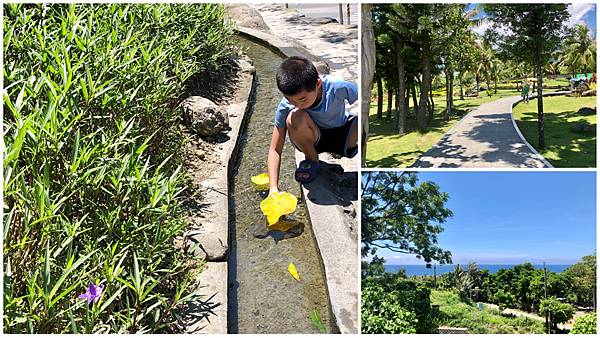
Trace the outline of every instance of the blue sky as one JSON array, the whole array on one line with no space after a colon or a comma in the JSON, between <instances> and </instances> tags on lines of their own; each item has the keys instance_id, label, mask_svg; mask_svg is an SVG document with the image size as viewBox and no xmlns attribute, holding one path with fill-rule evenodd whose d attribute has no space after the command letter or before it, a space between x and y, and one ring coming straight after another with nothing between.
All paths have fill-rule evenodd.
<instances>
[{"instance_id":1,"label":"blue sky","mask_svg":"<svg viewBox=\"0 0 600 338\"><path fill-rule=\"evenodd\" d=\"M420 181L430 180L438 184L441 190L448 193L450 197L447 206L455 215L444 224L445 231L439 236L439 246L452 252L454 263L467 263L472 260L480 264L516 264L524 262L558 264L572 264L583 256L593 253L596 247L596 210L595 173L591 172L419 172ZM377 254L387 259L385 264L423 264L413 256L394 253L388 250L379 250Z\"/></svg>"},{"instance_id":2,"label":"blue sky","mask_svg":"<svg viewBox=\"0 0 600 338\"><path fill-rule=\"evenodd\" d=\"M571 15L570 19L567 23L567 26L573 26L577 24L585 23L590 29L594 36L596 36L596 5L593 3L575 3L569 5L568 10ZM481 34L489 27L490 27L491 23L486 23L478 27L476 27L473 29L476 33ZM472 4L468 6L468 9L472 9L476 4ZM479 17L484 16L483 12Z\"/></svg>"}]
</instances>

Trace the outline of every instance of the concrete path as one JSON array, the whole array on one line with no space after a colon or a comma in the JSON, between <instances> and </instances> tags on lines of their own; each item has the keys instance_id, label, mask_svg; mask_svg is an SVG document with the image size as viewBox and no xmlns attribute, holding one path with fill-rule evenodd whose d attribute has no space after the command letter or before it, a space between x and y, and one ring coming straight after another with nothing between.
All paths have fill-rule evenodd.
<instances>
[{"instance_id":1,"label":"concrete path","mask_svg":"<svg viewBox=\"0 0 600 338\"><path fill-rule=\"evenodd\" d=\"M286 10L283 4L252 4L251 6L257 9L273 34L286 41L305 47L313 54L323 59L332 65L330 75L354 82L358 82L358 32L357 25L341 25L335 22L330 22L305 16L293 9Z\"/></svg>"},{"instance_id":2,"label":"concrete path","mask_svg":"<svg viewBox=\"0 0 600 338\"><path fill-rule=\"evenodd\" d=\"M430 150L423 154L413 166L418 168L431 167L464 167L483 168L490 167L495 168L508 167L531 168L544 168L550 165L532 148L522 138L511 117L512 105L520 100L520 96L514 96L483 104L467 115L460 121L435 145Z\"/></svg>"}]
</instances>

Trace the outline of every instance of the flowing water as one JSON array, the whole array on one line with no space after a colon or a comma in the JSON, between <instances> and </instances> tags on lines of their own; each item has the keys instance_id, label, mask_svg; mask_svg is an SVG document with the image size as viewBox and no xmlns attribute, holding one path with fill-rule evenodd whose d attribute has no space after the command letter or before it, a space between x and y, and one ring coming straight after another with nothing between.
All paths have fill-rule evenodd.
<instances>
[{"instance_id":1,"label":"flowing water","mask_svg":"<svg viewBox=\"0 0 600 338\"><path fill-rule=\"evenodd\" d=\"M274 112L281 97L275 82L275 72L282 59L268 48L240 38L238 43L245 48L256 68L257 86L255 90L255 96L241 140L237 164L234 168L230 180L230 191L229 208L231 248L229 267L229 333L319 333L310 317L315 309L329 333L337 331L329 303L322 262L298 183L294 181L293 174L295 167L293 146L287 141L283 150L279 191L288 191L299 198L298 208L291 216L294 225L289 231L270 231L263 225L266 221L260 209L260 201L267 196L252 189L250 178L266 171L266 162L273 126ZM288 271L288 263L294 263L300 276L300 281L294 280Z\"/></svg>"}]
</instances>

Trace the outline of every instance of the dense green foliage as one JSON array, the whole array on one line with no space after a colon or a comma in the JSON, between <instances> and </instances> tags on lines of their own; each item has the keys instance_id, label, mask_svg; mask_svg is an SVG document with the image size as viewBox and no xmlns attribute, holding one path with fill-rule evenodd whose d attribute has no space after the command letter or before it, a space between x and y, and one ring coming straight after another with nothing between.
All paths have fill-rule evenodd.
<instances>
[{"instance_id":1,"label":"dense green foliage","mask_svg":"<svg viewBox=\"0 0 600 338\"><path fill-rule=\"evenodd\" d=\"M362 306L361 315L362 333L376 333L380 334L387 333L417 333L416 327L417 321L415 313L405 309L400 304L401 299L398 292L385 292L381 286L367 286L362 288Z\"/></svg>"},{"instance_id":2,"label":"dense green foliage","mask_svg":"<svg viewBox=\"0 0 600 338\"><path fill-rule=\"evenodd\" d=\"M188 294L187 288L192 281L192 262L174 247L173 239L185 226L181 213L184 179L178 158L182 137L177 131L177 105L187 79L197 72L217 70L229 51L232 29L224 24L222 7L217 5L9 4L4 6L4 125L6 149L4 156L4 330L11 333L120 332L179 331L177 315L190 300L199 297L194 293ZM104 287L100 300L89 305L79 297L91 281Z\"/></svg>"},{"instance_id":3,"label":"dense green foliage","mask_svg":"<svg viewBox=\"0 0 600 338\"><path fill-rule=\"evenodd\" d=\"M593 312L581 317L576 319L572 329L569 333L574 334L597 334L597 313Z\"/></svg>"},{"instance_id":4,"label":"dense green foliage","mask_svg":"<svg viewBox=\"0 0 600 338\"><path fill-rule=\"evenodd\" d=\"M430 290L406 279L402 274L391 274L387 273L380 276L370 276L363 280L362 316L363 334L368 327L369 333L403 333L402 330L409 330L418 333L433 333L437 327L435 321L436 313L432 308L429 299ZM414 321L407 321L408 325L403 328L397 325L395 312L402 313L404 320L414 317ZM388 301L388 306L395 310L384 309L381 305ZM389 331L375 331L382 328ZM369 325L364 327L366 321Z\"/></svg>"},{"instance_id":5,"label":"dense green foliage","mask_svg":"<svg viewBox=\"0 0 600 338\"><path fill-rule=\"evenodd\" d=\"M587 307L591 307L594 306L594 296L596 292L597 273L596 264L596 254L584 256L581 261L569 267L564 273L571 281L571 291L567 297L572 303Z\"/></svg>"}]
</instances>

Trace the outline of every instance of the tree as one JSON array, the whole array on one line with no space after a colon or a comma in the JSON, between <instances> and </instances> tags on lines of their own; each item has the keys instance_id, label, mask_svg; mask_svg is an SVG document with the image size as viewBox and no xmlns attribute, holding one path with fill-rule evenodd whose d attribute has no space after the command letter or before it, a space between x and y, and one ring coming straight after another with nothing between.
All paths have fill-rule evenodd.
<instances>
[{"instance_id":1,"label":"tree","mask_svg":"<svg viewBox=\"0 0 600 338\"><path fill-rule=\"evenodd\" d=\"M573 70L580 70L587 74L590 69L596 69L596 43L590 32L589 28L583 24L579 24L569 29L566 35L561 57L560 64L564 65Z\"/></svg>"},{"instance_id":2,"label":"tree","mask_svg":"<svg viewBox=\"0 0 600 338\"><path fill-rule=\"evenodd\" d=\"M537 76L538 122L538 141L540 149L545 147L544 130L543 99L542 97L543 77L542 67L547 63L552 51L556 50L560 42L560 33L566 20L569 16L567 9L568 4L485 4L485 9L496 28L502 28L500 47L516 59L524 61L535 65L535 72Z\"/></svg>"},{"instance_id":3,"label":"tree","mask_svg":"<svg viewBox=\"0 0 600 338\"><path fill-rule=\"evenodd\" d=\"M428 265L435 260L442 264L451 263L451 253L439 247L437 237L443 230L442 225L448 217L452 217L452 211L444 207L448 199L448 194L440 191L438 186L432 182L426 182L418 183L417 173L411 172L364 172L361 180L362 194L362 212L361 216L362 232L362 256L374 255L379 248L385 248L397 253L414 254L418 258L423 259Z\"/></svg>"},{"instance_id":4,"label":"tree","mask_svg":"<svg viewBox=\"0 0 600 338\"><path fill-rule=\"evenodd\" d=\"M384 264L385 260L382 258L375 256L370 262L364 261L361 262L361 274L363 278L370 276L379 276L384 274L385 270Z\"/></svg>"},{"instance_id":5,"label":"tree","mask_svg":"<svg viewBox=\"0 0 600 338\"><path fill-rule=\"evenodd\" d=\"M503 290L499 290L492 296L493 303L497 304L500 308L500 310L502 310L506 308L510 308L514 305L515 299L514 295L509 292L504 292Z\"/></svg>"},{"instance_id":6,"label":"tree","mask_svg":"<svg viewBox=\"0 0 600 338\"><path fill-rule=\"evenodd\" d=\"M570 320L573 316L575 312L574 308L570 304L565 304L559 301L555 297L551 297L541 301L540 308L540 315L544 316L549 315L551 326L556 330L558 324L566 322Z\"/></svg>"},{"instance_id":7,"label":"tree","mask_svg":"<svg viewBox=\"0 0 600 338\"><path fill-rule=\"evenodd\" d=\"M584 256L581 261L571 266L562 273L568 275L572 281L572 292L573 292L576 304L587 307L592 306L596 309L595 294L596 296L596 256L594 252L594 255Z\"/></svg>"},{"instance_id":8,"label":"tree","mask_svg":"<svg viewBox=\"0 0 600 338\"><path fill-rule=\"evenodd\" d=\"M368 120L370 104L370 95L372 87L372 81L375 68L375 48L374 35L371 23L371 4L366 4L361 7L361 23L362 27L361 38L362 55L361 88L361 123L362 127L361 140L361 149L362 147L361 161L364 166L365 161L368 133Z\"/></svg>"},{"instance_id":9,"label":"tree","mask_svg":"<svg viewBox=\"0 0 600 338\"><path fill-rule=\"evenodd\" d=\"M458 263L455 267L454 275L455 279L455 285L458 291L460 299L464 302L471 302L470 294L472 289L474 285L473 275L471 269L463 270L461 266Z\"/></svg>"}]
</instances>

